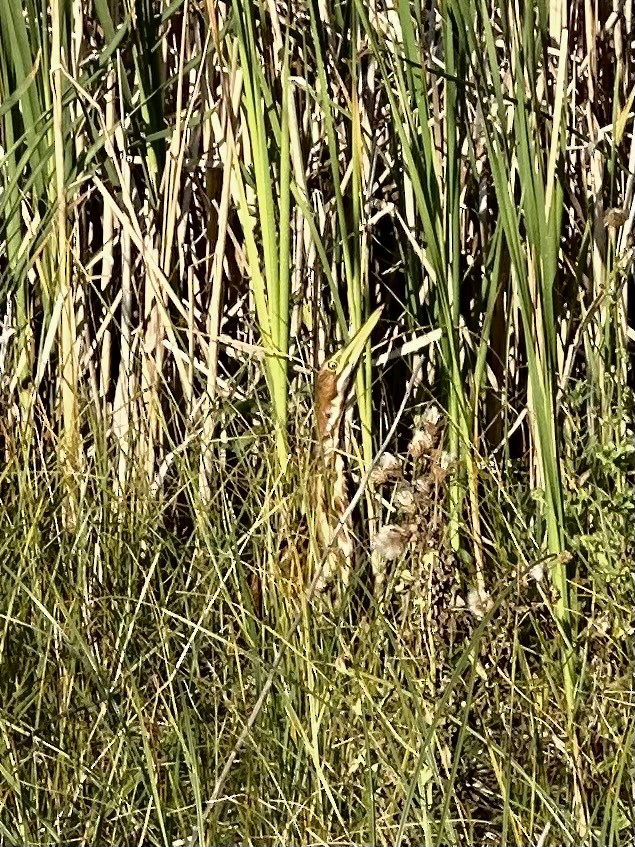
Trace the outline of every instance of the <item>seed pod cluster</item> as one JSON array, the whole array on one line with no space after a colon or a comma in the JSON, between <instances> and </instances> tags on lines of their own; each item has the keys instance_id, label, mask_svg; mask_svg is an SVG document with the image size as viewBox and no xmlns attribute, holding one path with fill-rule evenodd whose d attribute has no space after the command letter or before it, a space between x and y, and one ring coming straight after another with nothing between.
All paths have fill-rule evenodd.
<instances>
[{"instance_id":1,"label":"seed pod cluster","mask_svg":"<svg viewBox=\"0 0 635 847\"><path fill-rule=\"evenodd\" d=\"M371 482L381 490L383 499L390 497L390 503L396 520L380 529L375 537L373 546L378 555L388 560L396 560L411 544L428 549L435 547L440 543L444 522L442 505L445 495L445 484L452 467L451 456L442 450L443 420L440 412L434 404L418 419L405 458L388 453L383 454L371 475Z\"/></svg>"},{"instance_id":2,"label":"seed pod cluster","mask_svg":"<svg viewBox=\"0 0 635 847\"><path fill-rule=\"evenodd\" d=\"M415 641L420 639L424 621L428 631L443 632L443 639L453 641L455 611L465 606L458 594L458 573L455 559L446 542L446 499L447 483L453 468L452 457L443 450L444 419L437 406L431 405L416 421L405 457L383 454L371 478L378 490L379 499L390 508L392 520L379 529L374 539L376 591L385 609L391 607L400 621L404 634L411 633Z\"/></svg>"}]
</instances>

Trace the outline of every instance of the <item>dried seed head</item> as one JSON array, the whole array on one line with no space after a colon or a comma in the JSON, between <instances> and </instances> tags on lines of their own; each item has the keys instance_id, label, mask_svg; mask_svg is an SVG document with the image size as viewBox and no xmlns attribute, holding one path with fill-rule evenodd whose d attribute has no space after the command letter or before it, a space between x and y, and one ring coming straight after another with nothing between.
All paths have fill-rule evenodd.
<instances>
[{"instance_id":1,"label":"dried seed head","mask_svg":"<svg viewBox=\"0 0 635 847\"><path fill-rule=\"evenodd\" d=\"M480 591L473 587L468 593L467 604L468 609L475 618L482 619L493 607L493 602L491 596L485 591Z\"/></svg>"},{"instance_id":2,"label":"dried seed head","mask_svg":"<svg viewBox=\"0 0 635 847\"><path fill-rule=\"evenodd\" d=\"M617 208L611 208L604 214L604 227L617 229L624 225L628 218L628 213L627 209Z\"/></svg>"},{"instance_id":3,"label":"dried seed head","mask_svg":"<svg viewBox=\"0 0 635 847\"><path fill-rule=\"evenodd\" d=\"M431 478L436 485L442 485L445 481L449 472L441 466L438 455L435 462L434 460L432 464L430 472Z\"/></svg>"},{"instance_id":4,"label":"dried seed head","mask_svg":"<svg viewBox=\"0 0 635 847\"><path fill-rule=\"evenodd\" d=\"M442 418L441 413L436 405L432 405L425 412L422 419L423 427L436 446L439 442L441 434L442 424Z\"/></svg>"},{"instance_id":5,"label":"dried seed head","mask_svg":"<svg viewBox=\"0 0 635 847\"><path fill-rule=\"evenodd\" d=\"M440 427L441 416L441 412L435 404L432 404L423 414L422 420L426 427L433 427L437 429Z\"/></svg>"},{"instance_id":6,"label":"dried seed head","mask_svg":"<svg viewBox=\"0 0 635 847\"><path fill-rule=\"evenodd\" d=\"M441 468L446 471L451 469L454 464L455 459L452 453L446 451L442 451L440 457L439 463Z\"/></svg>"},{"instance_id":7,"label":"dried seed head","mask_svg":"<svg viewBox=\"0 0 635 847\"><path fill-rule=\"evenodd\" d=\"M420 528L417 523L412 523L408 524L404 524L402 527L407 534L410 541L416 541L419 535Z\"/></svg>"},{"instance_id":8,"label":"dried seed head","mask_svg":"<svg viewBox=\"0 0 635 847\"><path fill-rule=\"evenodd\" d=\"M441 433L441 424L442 418L441 413L436 405L432 405L416 420L416 429L414 433L408 449L409 454L415 459L420 458L428 453L438 446Z\"/></svg>"},{"instance_id":9,"label":"dried seed head","mask_svg":"<svg viewBox=\"0 0 635 847\"><path fill-rule=\"evenodd\" d=\"M408 447L408 452L411 457L415 459L418 459L427 454L433 448L435 443L433 438L427 430L423 429L416 429Z\"/></svg>"},{"instance_id":10,"label":"dried seed head","mask_svg":"<svg viewBox=\"0 0 635 847\"><path fill-rule=\"evenodd\" d=\"M440 449L433 451L430 472L433 481L437 484L442 484L445 480L448 474L453 468L455 464L455 460L452 454L446 451L442 451Z\"/></svg>"},{"instance_id":11,"label":"dried seed head","mask_svg":"<svg viewBox=\"0 0 635 847\"><path fill-rule=\"evenodd\" d=\"M377 485L381 485L401 478L403 470L402 461L397 457L390 453L383 453L376 466L372 471L370 477L371 482Z\"/></svg>"},{"instance_id":12,"label":"dried seed head","mask_svg":"<svg viewBox=\"0 0 635 847\"><path fill-rule=\"evenodd\" d=\"M529 571L529 577L538 583L542 582L544 578L544 568L542 563L536 563Z\"/></svg>"},{"instance_id":13,"label":"dried seed head","mask_svg":"<svg viewBox=\"0 0 635 847\"><path fill-rule=\"evenodd\" d=\"M428 476L424 477L423 476L413 480L413 487L419 496L425 499L429 499L433 492L434 484L432 479Z\"/></svg>"},{"instance_id":14,"label":"dried seed head","mask_svg":"<svg viewBox=\"0 0 635 847\"><path fill-rule=\"evenodd\" d=\"M414 488L409 483L401 482L398 485L395 491L394 499L399 509L407 514L414 514L417 508L415 492Z\"/></svg>"},{"instance_id":15,"label":"dried seed head","mask_svg":"<svg viewBox=\"0 0 635 847\"><path fill-rule=\"evenodd\" d=\"M409 533L405 531L400 527L396 525L386 525L380 529L373 541L372 546L377 553L384 558L390 560L398 558L406 549L409 539Z\"/></svg>"}]
</instances>

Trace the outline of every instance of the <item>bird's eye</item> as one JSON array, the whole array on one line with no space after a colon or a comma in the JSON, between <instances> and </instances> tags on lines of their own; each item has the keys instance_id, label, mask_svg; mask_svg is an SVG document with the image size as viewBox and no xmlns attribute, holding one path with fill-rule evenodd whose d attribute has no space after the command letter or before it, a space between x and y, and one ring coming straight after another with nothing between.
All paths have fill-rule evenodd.
<instances>
[{"instance_id":1,"label":"bird's eye","mask_svg":"<svg viewBox=\"0 0 635 847\"><path fill-rule=\"evenodd\" d=\"M330 361L328 364L328 369L333 372L335 372L337 368L337 363L334 361Z\"/></svg>"}]
</instances>

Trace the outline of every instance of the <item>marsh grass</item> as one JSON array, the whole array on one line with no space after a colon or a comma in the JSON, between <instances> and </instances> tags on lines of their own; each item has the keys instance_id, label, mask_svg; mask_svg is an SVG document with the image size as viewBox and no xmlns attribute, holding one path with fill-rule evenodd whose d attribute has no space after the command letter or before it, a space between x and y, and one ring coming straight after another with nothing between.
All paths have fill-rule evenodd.
<instances>
[{"instance_id":1,"label":"marsh grass","mask_svg":"<svg viewBox=\"0 0 635 847\"><path fill-rule=\"evenodd\" d=\"M495 837L503 843L580 843L580 806L589 824L584 843L626 844L631 830L630 781L632 729L630 566L626 544L634 512L629 494L617 499L612 488L631 463L627 457L586 454L593 465L593 485L577 485L564 502L580 574L577 586L585 612L577 645L580 667L575 716L580 758L573 760L568 744L569 710L554 642L558 635L551 582L524 578L538 560L549 566L532 539L531 514L539 508L520 482L500 486L496 471L484 475L483 492L491 522L486 528L497 554L489 559L489 586L494 605L481 621L461 607L452 608L439 575L435 582L437 607L414 606L405 618L389 579L383 609L368 603L362 619L350 609L335 619L306 606L262 713L226 783L222 805L207 815L206 797L257 696L303 595L290 582L285 562L307 562L306 538L278 535L279 505L265 495L276 486L275 437L272 431L253 438L252 455L270 454L268 469L227 443L226 466L203 518L196 520L195 468L175 467L172 495L160 503L146 493L125 504L114 499L107 475L90 474L80 501L75 532L65 530L60 511L65 485L60 466L7 467L2 482L2 575L4 606L2 635L3 837L7 843L173 843L199 829L203 843L389 843L482 844ZM395 565L425 572L430 563L416 551ZM256 572L261 580L260 614L256 616L251 586ZM302 504L291 496L285 515L300 514ZM299 484L306 469L292 465ZM581 466L569 470L580 477L590 470Z\"/></svg>"},{"instance_id":2,"label":"marsh grass","mask_svg":"<svg viewBox=\"0 0 635 847\"><path fill-rule=\"evenodd\" d=\"M632 338L633 117L632 16L583 4L389 3L139 3L0 3L0 393L0 775L0 838L6 844L186 844L226 844L627 845L632 831L633 391L628 379ZM343 447L355 490L397 418L389 449L403 461L400 485L366 485L354 519L360 568L340 611L318 606L305 592L319 557L309 491L315 473L313 375L324 357L356 331L375 306L383 304L382 326L358 373ZM212 807L208 802L261 693L272 685ZM434 406L440 411L434 444L409 453L414 431ZM385 526L399 527L404 541L385 558L376 540Z\"/></svg>"}]
</instances>

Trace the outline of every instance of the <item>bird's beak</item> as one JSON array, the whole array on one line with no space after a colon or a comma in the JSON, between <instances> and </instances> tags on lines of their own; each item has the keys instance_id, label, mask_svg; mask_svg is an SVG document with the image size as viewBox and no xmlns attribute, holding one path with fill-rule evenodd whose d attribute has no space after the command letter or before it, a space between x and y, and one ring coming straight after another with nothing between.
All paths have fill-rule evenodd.
<instances>
[{"instance_id":1,"label":"bird's beak","mask_svg":"<svg viewBox=\"0 0 635 847\"><path fill-rule=\"evenodd\" d=\"M347 346L340 352L337 371L340 375L350 368L354 368L360 360L367 343L380 318L383 308L383 306L374 311L364 324L353 337Z\"/></svg>"}]
</instances>

